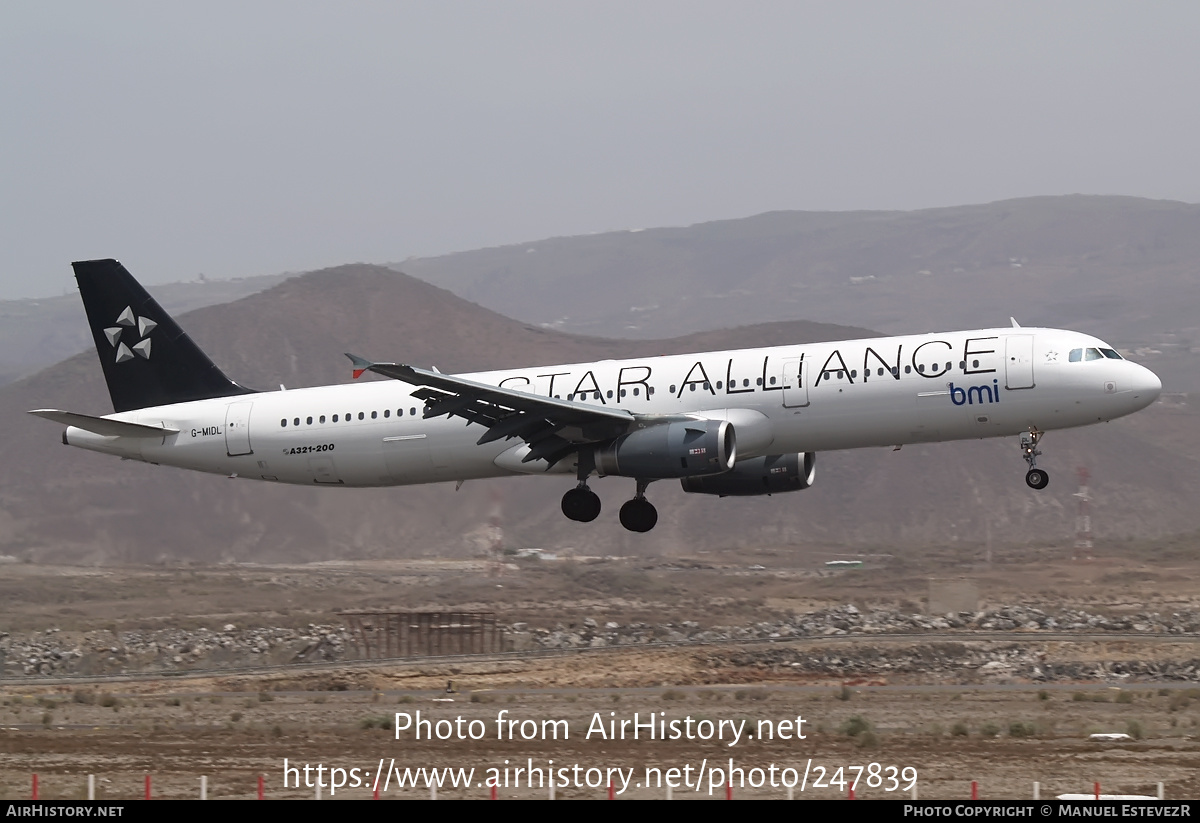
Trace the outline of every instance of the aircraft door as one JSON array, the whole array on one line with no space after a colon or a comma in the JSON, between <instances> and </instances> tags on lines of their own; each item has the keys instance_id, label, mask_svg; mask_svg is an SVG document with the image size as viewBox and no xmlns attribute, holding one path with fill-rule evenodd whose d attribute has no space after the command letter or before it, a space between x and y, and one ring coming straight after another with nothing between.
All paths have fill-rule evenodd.
<instances>
[{"instance_id":1,"label":"aircraft door","mask_svg":"<svg viewBox=\"0 0 1200 823\"><path fill-rule=\"evenodd\" d=\"M1022 389L1033 388L1035 384L1033 370L1033 342L1034 336L1029 334L1014 334L1006 337L1006 389Z\"/></svg>"},{"instance_id":2,"label":"aircraft door","mask_svg":"<svg viewBox=\"0 0 1200 823\"><path fill-rule=\"evenodd\" d=\"M337 471L332 458L326 457L321 457L317 458L310 458L308 462L315 483L329 485L339 485L344 483Z\"/></svg>"},{"instance_id":3,"label":"aircraft door","mask_svg":"<svg viewBox=\"0 0 1200 823\"><path fill-rule=\"evenodd\" d=\"M807 378L803 358L794 358L783 361L783 406L789 408L809 406Z\"/></svg>"},{"instance_id":4,"label":"aircraft door","mask_svg":"<svg viewBox=\"0 0 1200 823\"><path fill-rule=\"evenodd\" d=\"M249 437L249 425L252 402L236 402L228 405L225 428L225 436L228 456L235 456L253 454Z\"/></svg>"}]
</instances>

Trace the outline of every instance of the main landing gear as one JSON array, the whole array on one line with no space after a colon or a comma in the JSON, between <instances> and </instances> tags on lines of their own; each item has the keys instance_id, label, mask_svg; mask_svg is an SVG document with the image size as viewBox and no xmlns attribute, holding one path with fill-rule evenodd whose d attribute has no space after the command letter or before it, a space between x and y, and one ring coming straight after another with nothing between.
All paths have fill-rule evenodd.
<instances>
[{"instance_id":1,"label":"main landing gear","mask_svg":"<svg viewBox=\"0 0 1200 823\"><path fill-rule=\"evenodd\" d=\"M1023 456L1029 467L1026 477L1026 482L1031 488L1039 490L1044 488L1048 485L1049 477L1046 471L1036 468L1036 459L1042 452L1037 447L1043 432L1032 427L1029 432L1022 433L1020 437L1020 444Z\"/></svg>"},{"instance_id":2,"label":"main landing gear","mask_svg":"<svg viewBox=\"0 0 1200 823\"><path fill-rule=\"evenodd\" d=\"M636 532L648 532L656 525L658 517L656 509L645 497L645 490L650 481L638 478L635 497L622 505L619 514L620 522L626 529Z\"/></svg>"},{"instance_id":3,"label":"main landing gear","mask_svg":"<svg viewBox=\"0 0 1200 823\"><path fill-rule=\"evenodd\" d=\"M562 498L561 507L565 516L572 520L579 522L591 522L597 518L601 509L601 502L599 498L587 485L585 480L580 480L578 486L566 492Z\"/></svg>"},{"instance_id":4,"label":"main landing gear","mask_svg":"<svg viewBox=\"0 0 1200 823\"><path fill-rule=\"evenodd\" d=\"M635 497L622 505L619 514L620 522L626 529L641 533L648 532L656 525L658 517L656 509L645 497L645 490L650 481L638 479ZM597 518L601 510L601 500L587 485L586 478L581 478L576 487L566 492L562 498L561 507L565 516L574 521L581 522L591 522Z\"/></svg>"},{"instance_id":5,"label":"main landing gear","mask_svg":"<svg viewBox=\"0 0 1200 823\"><path fill-rule=\"evenodd\" d=\"M579 522L591 522L597 518L601 510L601 502L599 498L587 485L587 479L595 468L594 461L589 454L581 453L578 458L577 469L578 486L566 492L562 499L561 508L565 516L572 520Z\"/></svg>"}]
</instances>

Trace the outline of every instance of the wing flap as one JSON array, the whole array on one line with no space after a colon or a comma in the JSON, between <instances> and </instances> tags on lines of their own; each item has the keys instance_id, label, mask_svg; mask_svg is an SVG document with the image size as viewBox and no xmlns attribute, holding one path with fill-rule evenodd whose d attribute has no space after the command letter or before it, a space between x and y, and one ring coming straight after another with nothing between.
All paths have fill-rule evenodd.
<instances>
[{"instance_id":1,"label":"wing flap","mask_svg":"<svg viewBox=\"0 0 1200 823\"><path fill-rule=\"evenodd\" d=\"M594 406L481 383L454 376L397 363L376 363L348 353L356 376L369 371L413 385L425 387L413 394L427 402L423 417L457 416L490 429L479 440L480 444L507 437L520 437L528 442L535 432L541 438L557 431L563 444L597 442L621 435L635 422L635 416L625 409Z\"/></svg>"}]
</instances>

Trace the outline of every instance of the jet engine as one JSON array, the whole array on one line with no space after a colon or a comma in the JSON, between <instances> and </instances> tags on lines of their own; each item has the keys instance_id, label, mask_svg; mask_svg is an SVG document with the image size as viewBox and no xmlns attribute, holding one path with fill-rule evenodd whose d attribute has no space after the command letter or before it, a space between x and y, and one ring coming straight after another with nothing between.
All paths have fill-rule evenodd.
<instances>
[{"instance_id":1,"label":"jet engine","mask_svg":"<svg viewBox=\"0 0 1200 823\"><path fill-rule=\"evenodd\" d=\"M659 423L635 430L595 449L594 460L598 474L623 476L647 479L676 478L718 474L732 470L736 460L736 442L734 428L730 422L723 420L688 419Z\"/></svg>"},{"instance_id":2,"label":"jet engine","mask_svg":"<svg viewBox=\"0 0 1200 823\"><path fill-rule=\"evenodd\" d=\"M793 453L780 455L769 455L744 461L736 465L733 470L718 476L689 476L680 479L684 492L727 496L757 496L805 489L813 484L815 477L815 453Z\"/></svg>"}]
</instances>

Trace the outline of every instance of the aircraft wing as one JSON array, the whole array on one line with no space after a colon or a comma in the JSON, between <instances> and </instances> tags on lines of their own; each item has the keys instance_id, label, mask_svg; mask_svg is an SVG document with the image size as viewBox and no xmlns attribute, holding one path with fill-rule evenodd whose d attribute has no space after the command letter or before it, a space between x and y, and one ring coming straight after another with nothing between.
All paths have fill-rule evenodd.
<instances>
[{"instance_id":1,"label":"aircraft wing","mask_svg":"<svg viewBox=\"0 0 1200 823\"><path fill-rule=\"evenodd\" d=\"M577 450L580 445L608 440L625 433L635 421L635 416L624 409L598 407L579 402L563 400L476 382L403 364L375 362L347 353L354 366L354 378L367 371L422 387L413 395L426 401L423 417L458 416L489 429L476 442L480 445L504 438L519 437L531 447L523 462L545 459L552 465Z\"/></svg>"}]
</instances>

